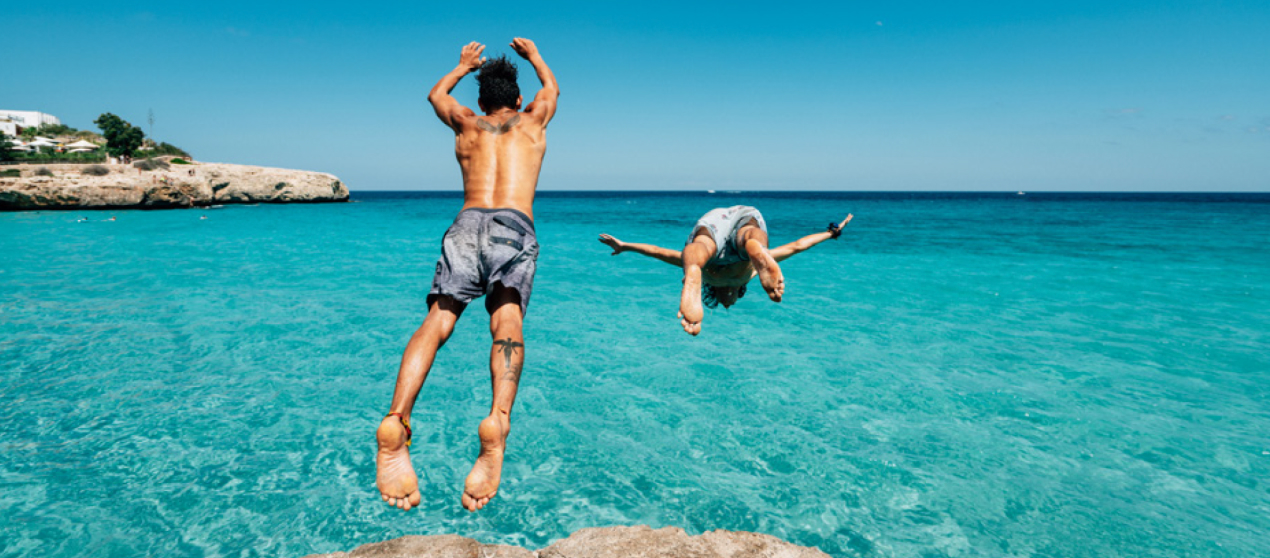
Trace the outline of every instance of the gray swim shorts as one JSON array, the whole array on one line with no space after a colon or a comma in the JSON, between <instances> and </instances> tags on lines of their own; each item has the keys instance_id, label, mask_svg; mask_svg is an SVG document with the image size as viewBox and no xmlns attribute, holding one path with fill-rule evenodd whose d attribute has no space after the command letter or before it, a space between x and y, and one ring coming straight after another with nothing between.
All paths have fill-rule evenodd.
<instances>
[{"instance_id":1,"label":"gray swim shorts","mask_svg":"<svg viewBox=\"0 0 1270 558\"><path fill-rule=\"evenodd\" d=\"M491 292L496 282L519 292L522 316L526 310L531 293L539 249L532 220L519 211L512 209L469 208L461 211L443 237L442 252L427 301L430 307L437 296L448 296L464 304ZM487 298L487 310L494 311Z\"/></svg>"},{"instance_id":2,"label":"gray swim shorts","mask_svg":"<svg viewBox=\"0 0 1270 558\"><path fill-rule=\"evenodd\" d=\"M711 236L716 245L716 252L708 263L712 265L726 265L750 259L743 246L736 245L736 234L739 229L750 223L751 219L757 222L757 226L766 233L767 226L760 212L753 207L740 205L712 210L700 218L694 226L685 245L690 244L700 232L705 231Z\"/></svg>"}]
</instances>

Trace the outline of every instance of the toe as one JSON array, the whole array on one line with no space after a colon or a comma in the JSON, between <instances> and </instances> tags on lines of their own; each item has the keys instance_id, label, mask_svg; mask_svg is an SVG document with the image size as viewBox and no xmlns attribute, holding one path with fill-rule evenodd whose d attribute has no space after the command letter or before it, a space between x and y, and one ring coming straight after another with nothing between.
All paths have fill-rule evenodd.
<instances>
[{"instance_id":1,"label":"toe","mask_svg":"<svg viewBox=\"0 0 1270 558\"><path fill-rule=\"evenodd\" d=\"M387 494L381 493L381 497L383 501L387 502L389 500L389 496Z\"/></svg>"},{"instance_id":2,"label":"toe","mask_svg":"<svg viewBox=\"0 0 1270 558\"><path fill-rule=\"evenodd\" d=\"M417 491L413 493L408 497L409 504L412 506L418 506L421 501L421 493Z\"/></svg>"},{"instance_id":3,"label":"toe","mask_svg":"<svg viewBox=\"0 0 1270 558\"><path fill-rule=\"evenodd\" d=\"M476 504L475 500L470 497L466 492L462 496L462 506L469 511L476 511Z\"/></svg>"}]
</instances>

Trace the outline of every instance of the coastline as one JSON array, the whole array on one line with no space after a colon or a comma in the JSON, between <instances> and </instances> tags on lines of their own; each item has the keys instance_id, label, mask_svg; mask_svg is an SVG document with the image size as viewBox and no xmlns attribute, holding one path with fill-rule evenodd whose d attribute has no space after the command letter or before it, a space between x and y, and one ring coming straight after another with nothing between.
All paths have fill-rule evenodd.
<instances>
[{"instance_id":1,"label":"coastline","mask_svg":"<svg viewBox=\"0 0 1270 558\"><path fill-rule=\"evenodd\" d=\"M174 209L226 204L347 202L349 198L349 188L337 177L327 173L232 164L195 162L187 165L171 165L169 169L141 170L130 165L115 164L96 165L109 170L108 175L92 176L82 172L91 165L74 164L16 165L0 167L0 170L18 169L22 176L0 178L0 211L115 209ZM35 170L44 167L53 175L37 176Z\"/></svg>"}]
</instances>

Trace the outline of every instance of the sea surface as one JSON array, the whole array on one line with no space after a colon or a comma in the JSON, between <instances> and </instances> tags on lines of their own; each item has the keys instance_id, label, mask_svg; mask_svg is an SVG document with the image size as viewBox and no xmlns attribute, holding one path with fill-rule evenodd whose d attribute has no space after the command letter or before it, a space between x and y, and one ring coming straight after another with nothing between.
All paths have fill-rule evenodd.
<instances>
[{"instance_id":1,"label":"sea surface","mask_svg":"<svg viewBox=\"0 0 1270 558\"><path fill-rule=\"evenodd\" d=\"M462 484L478 449L477 422L489 412L489 334L483 304L472 305L438 359L416 406L413 462L421 477L423 505L406 513L382 504L375 487L373 431L388 407L401 351L422 318L442 235L462 203L457 193L354 193L355 203L154 211L0 213L0 557L289 556L338 551L402 535L456 533L488 542L540 548L581 528L624 524L757 531L847 557L1249 557L1270 553L1270 195L751 193L542 193L535 209L542 256L526 323L527 357L499 497L476 515L460 508ZM847 233L785 262L786 300L773 305L756 286L733 308L708 311L701 337L686 336L676 322L679 270L634 254L610 256L597 234L679 248L696 218L713 207L753 204L765 214L774 244L787 243L854 212Z\"/></svg>"}]
</instances>

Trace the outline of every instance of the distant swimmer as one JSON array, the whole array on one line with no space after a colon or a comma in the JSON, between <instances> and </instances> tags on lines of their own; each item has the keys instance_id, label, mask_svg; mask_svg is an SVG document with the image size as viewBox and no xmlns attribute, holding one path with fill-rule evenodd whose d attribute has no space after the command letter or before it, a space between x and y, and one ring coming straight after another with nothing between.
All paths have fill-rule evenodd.
<instances>
[{"instance_id":1,"label":"distant swimmer","mask_svg":"<svg viewBox=\"0 0 1270 558\"><path fill-rule=\"evenodd\" d=\"M82 223L84 222L88 222L90 221L86 218L88 217L81 216L77 221Z\"/></svg>"},{"instance_id":2,"label":"distant swimmer","mask_svg":"<svg viewBox=\"0 0 1270 558\"><path fill-rule=\"evenodd\" d=\"M436 84L428 96L438 118L455 132L455 150L464 182L464 205L442 240L442 251L427 300L429 307L425 320L411 338L403 355L389 412L377 429L377 485L384 501L405 510L420 504L421 495L408 450L412 434L410 419L412 408L440 347L447 341L467 304L485 294L491 334L490 365L493 401L489 416L479 423L480 452L465 482L461 503L469 512L481 509L497 494L510 422L509 418L523 368L525 351L522 322L530 296L539 251L531 211L546 145L546 128L555 113L559 90L555 78L532 41L516 37L510 46L534 67L542 86L531 103L522 110L516 66L504 56L487 62L481 55L485 47L475 41L462 48L459 65ZM449 94L464 76L479 69L479 108L486 114L478 115Z\"/></svg>"},{"instance_id":3,"label":"distant swimmer","mask_svg":"<svg viewBox=\"0 0 1270 558\"><path fill-rule=\"evenodd\" d=\"M200 220L206 220L207 218L207 216L205 215L201 215L200 218Z\"/></svg>"},{"instance_id":4,"label":"distant swimmer","mask_svg":"<svg viewBox=\"0 0 1270 558\"><path fill-rule=\"evenodd\" d=\"M110 221L112 222L117 220L118 219L114 216L111 216L110 218L105 221Z\"/></svg>"},{"instance_id":5,"label":"distant swimmer","mask_svg":"<svg viewBox=\"0 0 1270 558\"><path fill-rule=\"evenodd\" d=\"M682 252L647 244L624 242L608 234L601 234L599 240L613 249L612 256L629 251L654 258L683 269L684 275L679 314L683 330L694 336L700 333L704 316L703 305L713 308L721 303L727 309L746 293L748 282L755 276L759 276L761 285L773 302L781 302L785 289L785 281L778 263L823 241L838 238L853 216L849 214L840 223L830 223L826 231L806 236L794 242L769 250L766 224L759 210L746 205L712 210L699 219L693 228Z\"/></svg>"}]
</instances>

